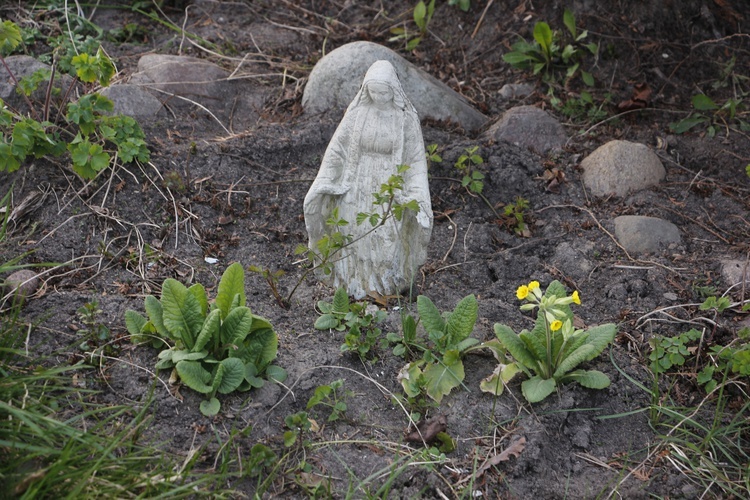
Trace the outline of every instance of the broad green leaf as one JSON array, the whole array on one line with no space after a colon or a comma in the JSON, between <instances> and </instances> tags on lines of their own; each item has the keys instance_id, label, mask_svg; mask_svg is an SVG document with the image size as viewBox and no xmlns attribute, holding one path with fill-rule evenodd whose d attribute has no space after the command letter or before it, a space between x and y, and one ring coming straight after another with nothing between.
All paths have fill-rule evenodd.
<instances>
[{"instance_id":1,"label":"broad green leaf","mask_svg":"<svg viewBox=\"0 0 750 500\"><path fill-rule=\"evenodd\" d=\"M226 269L220 281L215 302L222 314L222 319L226 318L235 300L235 296L239 294L239 305L244 306L246 302L246 298L244 284L244 271L241 264L235 262Z\"/></svg>"},{"instance_id":2,"label":"broad green leaf","mask_svg":"<svg viewBox=\"0 0 750 500\"><path fill-rule=\"evenodd\" d=\"M420 386L419 379L423 376L421 368L420 369L421 361L413 362L406 365L400 370L397 376L397 379L401 384L407 396L412 398L418 396L420 393Z\"/></svg>"},{"instance_id":3,"label":"broad green leaf","mask_svg":"<svg viewBox=\"0 0 750 500\"><path fill-rule=\"evenodd\" d=\"M686 132L699 124L708 123L711 121L708 118L702 115L697 115L693 116L690 116L678 122L672 122L669 126L672 131L677 134L681 134Z\"/></svg>"},{"instance_id":4,"label":"broad green leaf","mask_svg":"<svg viewBox=\"0 0 750 500\"><path fill-rule=\"evenodd\" d=\"M320 330L326 330L335 329L340 323L338 319L332 314L326 314L322 315L318 317L314 324L314 328Z\"/></svg>"},{"instance_id":5,"label":"broad green leaf","mask_svg":"<svg viewBox=\"0 0 750 500\"><path fill-rule=\"evenodd\" d=\"M147 319L137 312L132 310L127 310L125 314L125 321L127 330L130 334L135 336L140 334L143 328L148 321Z\"/></svg>"},{"instance_id":6,"label":"broad green leaf","mask_svg":"<svg viewBox=\"0 0 750 500\"><path fill-rule=\"evenodd\" d=\"M200 305L201 309L201 313L204 317L208 312L208 301L205 289L202 284L197 283L188 288L189 292L193 294L197 300Z\"/></svg>"},{"instance_id":7,"label":"broad green leaf","mask_svg":"<svg viewBox=\"0 0 750 500\"><path fill-rule=\"evenodd\" d=\"M475 296L472 294L462 299L456 306L453 312L450 316L445 327L445 330L448 337L447 344L449 347L453 347L468 337L472 333L478 314L478 304Z\"/></svg>"},{"instance_id":8,"label":"broad green leaf","mask_svg":"<svg viewBox=\"0 0 750 500\"><path fill-rule=\"evenodd\" d=\"M220 403L218 399L213 397L209 400L205 400L201 402L199 408L201 412L204 416L211 417L217 415L220 409Z\"/></svg>"},{"instance_id":9,"label":"broad green leaf","mask_svg":"<svg viewBox=\"0 0 750 500\"><path fill-rule=\"evenodd\" d=\"M583 387L594 389L602 389L608 387L610 384L610 380L607 375L597 370L577 370L569 374L563 378L577 381Z\"/></svg>"},{"instance_id":10,"label":"broad green leaf","mask_svg":"<svg viewBox=\"0 0 750 500\"><path fill-rule=\"evenodd\" d=\"M425 378L427 383L426 388L427 395L433 399L439 404L443 397L449 393L454 388L459 386L465 377L464 368L458 351L452 350L448 350L441 361L428 365L423 372Z\"/></svg>"},{"instance_id":11,"label":"broad green leaf","mask_svg":"<svg viewBox=\"0 0 750 500\"><path fill-rule=\"evenodd\" d=\"M183 383L192 389L203 394L208 394L212 392L212 387L208 385L211 380L211 374L203 368L200 362L196 361L190 361L184 360L176 364L176 369L179 376Z\"/></svg>"},{"instance_id":12,"label":"broad green leaf","mask_svg":"<svg viewBox=\"0 0 750 500\"><path fill-rule=\"evenodd\" d=\"M581 76L583 81L587 86L592 87L596 84L594 78L591 73L582 70L581 72Z\"/></svg>"},{"instance_id":13,"label":"broad green leaf","mask_svg":"<svg viewBox=\"0 0 750 500\"><path fill-rule=\"evenodd\" d=\"M257 376L257 369L254 364L248 362L245 366L244 383L239 386L237 390L248 390L251 388L261 388L264 384L264 380Z\"/></svg>"},{"instance_id":14,"label":"broad green leaf","mask_svg":"<svg viewBox=\"0 0 750 500\"><path fill-rule=\"evenodd\" d=\"M575 18L573 14L570 10L566 8L564 12L563 20L564 24L570 33L574 40L577 38L577 31L576 27Z\"/></svg>"},{"instance_id":15,"label":"broad green leaf","mask_svg":"<svg viewBox=\"0 0 750 500\"><path fill-rule=\"evenodd\" d=\"M413 14L413 18L418 27L420 31L424 33L426 29L426 21L427 9L426 5L424 1L420 0L414 8Z\"/></svg>"},{"instance_id":16,"label":"broad green leaf","mask_svg":"<svg viewBox=\"0 0 750 500\"><path fill-rule=\"evenodd\" d=\"M515 67L526 67L528 62L534 61L538 60L534 55L516 51L506 53L502 56L503 60Z\"/></svg>"},{"instance_id":17,"label":"broad green leaf","mask_svg":"<svg viewBox=\"0 0 750 500\"><path fill-rule=\"evenodd\" d=\"M701 111L707 111L714 110L718 109L718 105L710 98L704 94L696 94L691 99L694 109Z\"/></svg>"},{"instance_id":18,"label":"broad green leaf","mask_svg":"<svg viewBox=\"0 0 750 500\"><path fill-rule=\"evenodd\" d=\"M238 357L246 363L251 362L258 368L259 373L263 373L268 365L276 358L278 347L278 338L275 332L271 329L261 329L253 332L246 337L244 344L235 353L230 355L234 357Z\"/></svg>"},{"instance_id":19,"label":"broad green leaf","mask_svg":"<svg viewBox=\"0 0 750 500\"><path fill-rule=\"evenodd\" d=\"M188 291L184 285L175 279L167 278L162 285L162 300L164 326L174 335L181 339L189 350L193 348L195 339L205 321L201 314L201 307L194 295Z\"/></svg>"},{"instance_id":20,"label":"broad green leaf","mask_svg":"<svg viewBox=\"0 0 750 500\"><path fill-rule=\"evenodd\" d=\"M269 365L265 371L266 378L273 381L280 382L284 382L288 376L287 372L283 368L276 365Z\"/></svg>"},{"instance_id":21,"label":"broad green leaf","mask_svg":"<svg viewBox=\"0 0 750 500\"><path fill-rule=\"evenodd\" d=\"M195 361L203 359L209 354L205 351L197 352L192 352L184 350L173 350L173 353L171 357L172 362L177 363L181 361Z\"/></svg>"},{"instance_id":22,"label":"broad green leaf","mask_svg":"<svg viewBox=\"0 0 750 500\"><path fill-rule=\"evenodd\" d=\"M553 35L552 31L549 26L546 22L537 22L534 27L533 34L534 38L541 47L543 52L548 55L551 54L551 50L553 39Z\"/></svg>"},{"instance_id":23,"label":"broad green leaf","mask_svg":"<svg viewBox=\"0 0 750 500\"><path fill-rule=\"evenodd\" d=\"M586 343L593 346L594 350L586 360L592 360L602 352L615 338L617 330L617 325L609 323L592 327L585 331L588 335Z\"/></svg>"},{"instance_id":24,"label":"broad green leaf","mask_svg":"<svg viewBox=\"0 0 750 500\"><path fill-rule=\"evenodd\" d=\"M508 327L504 325L496 323L494 326L495 333L499 340L515 360L528 369L534 369L536 366L536 359L526 347L523 341Z\"/></svg>"},{"instance_id":25,"label":"broad green leaf","mask_svg":"<svg viewBox=\"0 0 750 500\"><path fill-rule=\"evenodd\" d=\"M554 378L544 379L538 376L535 376L521 383L522 392L525 398L531 403L533 403L541 401L551 394L555 389L556 383Z\"/></svg>"},{"instance_id":26,"label":"broad green leaf","mask_svg":"<svg viewBox=\"0 0 750 500\"><path fill-rule=\"evenodd\" d=\"M310 409L316 405L320 403L325 399L331 395L332 389L329 385L321 385L316 388L312 397L308 401L305 409Z\"/></svg>"},{"instance_id":27,"label":"broad green leaf","mask_svg":"<svg viewBox=\"0 0 750 500\"><path fill-rule=\"evenodd\" d=\"M446 325L437 308L431 300L427 296L420 295L417 299L417 307L422 324L428 333L438 333L442 334L445 330Z\"/></svg>"},{"instance_id":28,"label":"broad green leaf","mask_svg":"<svg viewBox=\"0 0 750 500\"><path fill-rule=\"evenodd\" d=\"M161 302L152 295L145 296L144 306L149 319L156 329L157 333L164 337L170 338L175 341L182 340L173 336L171 332L168 331L163 322L163 308Z\"/></svg>"},{"instance_id":29,"label":"broad green leaf","mask_svg":"<svg viewBox=\"0 0 750 500\"><path fill-rule=\"evenodd\" d=\"M231 344L235 346L241 345L251 330L253 321L253 316L249 308L245 307L236 307L229 312L222 323L220 329L220 334L221 342L225 344Z\"/></svg>"},{"instance_id":30,"label":"broad green leaf","mask_svg":"<svg viewBox=\"0 0 750 500\"><path fill-rule=\"evenodd\" d=\"M336 290L333 300L332 307L332 312L344 314L348 312L350 307L349 298L347 292L344 288L340 287Z\"/></svg>"},{"instance_id":31,"label":"broad green leaf","mask_svg":"<svg viewBox=\"0 0 750 500\"><path fill-rule=\"evenodd\" d=\"M246 373L245 368L245 364L240 360L236 358L227 358L222 360L217 370L217 379L220 372L222 375L220 383L215 387L218 392L222 394L227 394L232 392L238 388L245 378Z\"/></svg>"},{"instance_id":32,"label":"broad green leaf","mask_svg":"<svg viewBox=\"0 0 750 500\"><path fill-rule=\"evenodd\" d=\"M590 344L586 343L568 355L558 366L553 375L556 378L560 378L575 368L580 364L590 359L592 354L596 351L595 347Z\"/></svg>"},{"instance_id":33,"label":"broad green leaf","mask_svg":"<svg viewBox=\"0 0 750 500\"><path fill-rule=\"evenodd\" d=\"M202 351L212 339L219 339L220 335L220 329L221 321L220 317L221 313L217 308L216 310L211 311L206 319L193 347L193 351Z\"/></svg>"},{"instance_id":34,"label":"broad green leaf","mask_svg":"<svg viewBox=\"0 0 750 500\"><path fill-rule=\"evenodd\" d=\"M518 336L521 340L528 351L540 362L545 366L547 363L547 355L546 340L544 337L536 336L531 332L526 331L522 331Z\"/></svg>"}]
</instances>

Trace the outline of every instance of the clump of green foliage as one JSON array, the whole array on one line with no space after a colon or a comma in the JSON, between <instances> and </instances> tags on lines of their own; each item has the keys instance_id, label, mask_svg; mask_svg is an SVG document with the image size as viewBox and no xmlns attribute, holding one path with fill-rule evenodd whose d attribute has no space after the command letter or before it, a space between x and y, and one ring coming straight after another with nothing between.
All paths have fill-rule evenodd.
<instances>
[{"instance_id":1,"label":"clump of green foliage","mask_svg":"<svg viewBox=\"0 0 750 500\"><path fill-rule=\"evenodd\" d=\"M435 0L431 0L426 4L424 0L420 0L415 6L413 10L412 16L417 28L417 33L410 32L406 24L402 26L397 26L390 29L390 32L393 36L387 41L392 42L404 40L406 51L412 51L420 44L427 32L435 10ZM457 6L465 12L470 8L470 0L448 0L449 5Z\"/></svg>"},{"instance_id":2,"label":"clump of green foliage","mask_svg":"<svg viewBox=\"0 0 750 500\"><path fill-rule=\"evenodd\" d=\"M581 63L587 52L596 56L599 46L595 43L583 43L588 36L587 30L578 31L575 18L570 10L565 9L563 18L563 22L569 35L567 42L561 31L553 31L547 22L540 21L535 24L533 31L534 42L530 43L524 40L520 40L512 45L512 50L504 55L503 59L515 68L531 70L534 75L541 75L545 81L554 81L558 70L565 70L565 79L571 79L579 72L584 83L589 86L594 86L594 79L592 75L581 68Z\"/></svg>"},{"instance_id":3,"label":"clump of green foliage","mask_svg":"<svg viewBox=\"0 0 750 500\"><path fill-rule=\"evenodd\" d=\"M610 378L598 370L575 369L581 364L594 359L613 341L617 329L615 324L605 324L582 330L574 327L570 304L581 304L577 291L568 296L563 285L554 280L543 294L537 281L533 281L526 285L519 286L516 293L518 299L526 302L520 308L524 311L538 309L536 322L532 331L522 330L518 335L506 325L495 324L494 329L501 346L511 355L514 361L510 363L501 363L492 375L483 381L482 390L496 394L502 393L506 383L519 373L524 373L528 378L521 385L523 395L530 402L539 402L551 394L559 384L575 381L587 388L600 389L610 386Z\"/></svg>"},{"instance_id":4,"label":"clump of green foliage","mask_svg":"<svg viewBox=\"0 0 750 500\"><path fill-rule=\"evenodd\" d=\"M114 106L111 100L95 92L87 93L77 100L68 102L76 81L81 81L91 89L94 85L107 86L115 71L113 63L100 47L90 53L84 51L59 60L51 70L40 70L28 77L18 80L5 63L2 54L16 49L23 41L19 28L10 21L3 21L0 25L0 60L14 82L18 82L16 90L24 99L30 109L30 117L9 108L0 99L0 171L16 171L30 157L40 158L46 156L60 157L66 154L70 155L73 170L83 179L92 179L110 164L114 153L124 163L136 161L147 162L150 155L142 129L132 117L112 114ZM56 85L61 81L56 77L58 69L69 71L74 80L64 92ZM32 102L33 94L43 83L47 87L43 103ZM63 95L58 103L52 99L52 95Z\"/></svg>"},{"instance_id":5,"label":"clump of green foliage","mask_svg":"<svg viewBox=\"0 0 750 500\"><path fill-rule=\"evenodd\" d=\"M348 408L344 399L352 395L351 391L344 390L344 379L337 379L329 384L321 385L316 388L313 395L308 401L306 408L308 411L316 407L322 407L327 408L330 413L327 418L327 422L333 422L343 418Z\"/></svg>"},{"instance_id":6,"label":"clump of green foliage","mask_svg":"<svg viewBox=\"0 0 750 500\"><path fill-rule=\"evenodd\" d=\"M682 367L685 363L686 357L691 356L687 345L701 338L702 334L699 330L692 329L673 337L655 335L649 341L652 350L649 356L650 363L649 367L654 374L660 374L665 373L676 367Z\"/></svg>"},{"instance_id":7,"label":"clump of green foliage","mask_svg":"<svg viewBox=\"0 0 750 500\"><path fill-rule=\"evenodd\" d=\"M156 369L173 369L184 384L209 398L200 405L201 412L208 416L217 415L221 405L215 395L247 390L263 385L263 375L281 382L286 378L285 370L270 364L277 356L278 339L270 323L265 319L252 313L246 305L243 268L238 262L227 268L220 281L216 298L210 305L205 290L201 284L195 284L188 288L177 280L167 278L162 286L161 300L149 295L144 301L148 320L136 311L128 310L125 316L127 328L134 342L151 342L160 345L175 343L159 353Z\"/></svg>"},{"instance_id":8,"label":"clump of green foliage","mask_svg":"<svg viewBox=\"0 0 750 500\"><path fill-rule=\"evenodd\" d=\"M529 208L529 201L521 196L517 196L516 201L506 204L503 209L503 217L501 220L503 225L513 231L517 236L530 237L531 233L527 225L526 218L526 212Z\"/></svg>"},{"instance_id":9,"label":"clump of green foliage","mask_svg":"<svg viewBox=\"0 0 750 500\"><path fill-rule=\"evenodd\" d=\"M485 175L474 168L484 163L483 158L477 153L479 146L473 146L465 149L464 153L459 156L454 165L462 176L461 181L461 185L471 193L478 194L482 193L484 186L483 180Z\"/></svg>"},{"instance_id":10,"label":"clump of green foliage","mask_svg":"<svg viewBox=\"0 0 750 500\"><path fill-rule=\"evenodd\" d=\"M475 295L470 295L462 299L453 310L441 313L428 297L420 295L417 299L417 310L419 314L419 320L427 334L427 339L423 340L417 337L417 321L410 315L405 315L402 321L402 336L392 332L387 335L388 341L394 344L394 354L412 357L421 354L421 358L411 362L404 366L397 376L407 396L413 399L425 394L438 403L454 388L462 385L465 375L462 357L480 344L477 339L470 337L477 319L478 305Z\"/></svg>"},{"instance_id":11,"label":"clump of green foliage","mask_svg":"<svg viewBox=\"0 0 750 500\"><path fill-rule=\"evenodd\" d=\"M367 359L368 355L381 339L382 331L377 325L385 320L386 314L383 310L368 311L366 302L351 302L345 289L340 287L336 291L332 302L319 301L317 307L321 314L313 326L319 330L327 330L346 331L345 342L341 346L341 352L354 352L362 359Z\"/></svg>"},{"instance_id":12,"label":"clump of green foliage","mask_svg":"<svg viewBox=\"0 0 750 500\"><path fill-rule=\"evenodd\" d=\"M695 94L691 100L693 110L689 116L677 122L670 123L670 128L674 133L682 134L698 126L704 127L709 137L714 137L719 129L723 129L729 131L730 127L737 126L744 132L750 131L750 124L746 120L747 112L742 98L729 98L722 104L717 103L705 94Z\"/></svg>"}]
</instances>

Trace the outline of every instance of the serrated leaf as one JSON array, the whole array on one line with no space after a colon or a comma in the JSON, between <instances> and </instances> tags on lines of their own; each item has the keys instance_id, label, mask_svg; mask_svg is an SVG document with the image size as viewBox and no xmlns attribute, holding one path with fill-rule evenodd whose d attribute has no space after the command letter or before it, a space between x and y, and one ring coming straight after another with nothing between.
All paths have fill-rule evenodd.
<instances>
[{"instance_id":1,"label":"serrated leaf","mask_svg":"<svg viewBox=\"0 0 750 500\"><path fill-rule=\"evenodd\" d=\"M171 278L167 278L162 285L162 293L163 319L165 328L183 341L188 349L192 349L197 335L200 331L204 321L200 305L194 295L188 292L187 288L180 282Z\"/></svg>"},{"instance_id":2,"label":"serrated leaf","mask_svg":"<svg viewBox=\"0 0 750 500\"><path fill-rule=\"evenodd\" d=\"M348 294L346 290L342 287L339 287L336 291L333 299L332 306L332 312L344 314L349 312L350 304Z\"/></svg>"},{"instance_id":3,"label":"serrated leaf","mask_svg":"<svg viewBox=\"0 0 750 500\"><path fill-rule=\"evenodd\" d=\"M0 23L0 51L6 52L10 52L16 49L22 42L22 38L20 30L17 25L10 21L7 20Z\"/></svg>"},{"instance_id":4,"label":"serrated leaf","mask_svg":"<svg viewBox=\"0 0 750 500\"><path fill-rule=\"evenodd\" d=\"M212 339L218 339L219 335L221 322L220 317L220 311L217 309L211 311L206 319L193 347L193 351L200 351L204 349Z\"/></svg>"},{"instance_id":5,"label":"serrated leaf","mask_svg":"<svg viewBox=\"0 0 750 500\"><path fill-rule=\"evenodd\" d=\"M417 307L422 325L428 333L436 333L442 335L445 331L445 323L439 311L432 301L427 296L420 295L417 299Z\"/></svg>"},{"instance_id":6,"label":"serrated leaf","mask_svg":"<svg viewBox=\"0 0 750 500\"><path fill-rule=\"evenodd\" d=\"M226 269L220 281L215 302L222 314L222 319L228 315L232 307L232 304L237 304L244 307L246 303L246 298L244 284L244 270L241 264L235 262Z\"/></svg>"},{"instance_id":7,"label":"serrated leaf","mask_svg":"<svg viewBox=\"0 0 750 500\"><path fill-rule=\"evenodd\" d=\"M211 380L211 374L207 370L206 371L198 361L180 361L176 366L177 373L184 384L196 391L201 393L208 394L212 392L212 386L208 385Z\"/></svg>"},{"instance_id":8,"label":"serrated leaf","mask_svg":"<svg viewBox=\"0 0 750 500\"><path fill-rule=\"evenodd\" d=\"M538 376L535 376L521 383L522 392L525 398L531 403L533 403L541 401L554 392L556 386L556 382L554 378L544 379Z\"/></svg>"},{"instance_id":9,"label":"serrated leaf","mask_svg":"<svg viewBox=\"0 0 750 500\"><path fill-rule=\"evenodd\" d=\"M449 393L454 388L459 386L462 382L465 376L463 364L460 358L458 351L452 350L448 350L441 361L428 365L423 372L426 382L426 394L438 403L440 403L443 397Z\"/></svg>"},{"instance_id":10,"label":"serrated leaf","mask_svg":"<svg viewBox=\"0 0 750 500\"><path fill-rule=\"evenodd\" d=\"M213 397L209 400L205 400L201 402L199 408L201 412L204 416L211 417L217 415L220 409L220 403L218 399Z\"/></svg>"},{"instance_id":11,"label":"serrated leaf","mask_svg":"<svg viewBox=\"0 0 750 500\"><path fill-rule=\"evenodd\" d=\"M451 314L445 326L445 330L448 337L447 341L447 345L452 347L467 338L472 332L478 316L478 304L475 296L472 294L462 299L456 306L454 310Z\"/></svg>"},{"instance_id":12,"label":"serrated leaf","mask_svg":"<svg viewBox=\"0 0 750 500\"><path fill-rule=\"evenodd\" d=\"M496 323L494 326L494 332L503 346L511 355L516 361L528 369L534 369L536 366L536 359L526 347L524 343L517 334L515 334L508 326Z\"/></svg>"},{"instance_id":13,"label":"serrated leaf","mask_svg":"<svg viewBox=\"0 0 750 500\"><path fill-rule=\"evenodd\" d=\"M135 336L140 335L141 331L148 321L144 316L137 312L132 310L127 310L125 314L125 321L127 330L130 334Z\"/></svg>"},{"instance_id":14,"label":"serrated leaf","mask_svg":"<svg viewBox=\"0 0 750 500\"><path fill-rule=\"evenodd\" d=\"M216 388L217 391L222 394L227 394L232 392L238 388L245 378L245 364L239 359L230 357L221 361L217 370L217 379L219 373L222 373L221 381Z\"/></svg>"}]
</instances>

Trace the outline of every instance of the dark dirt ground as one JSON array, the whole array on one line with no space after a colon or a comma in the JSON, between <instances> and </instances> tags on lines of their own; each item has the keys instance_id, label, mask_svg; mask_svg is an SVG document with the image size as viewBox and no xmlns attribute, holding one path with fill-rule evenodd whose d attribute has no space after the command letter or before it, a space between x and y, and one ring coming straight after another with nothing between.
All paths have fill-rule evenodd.
<instances>
[{"instance_id":1,"label":"dark dirt ground","mask_svg":"<svg viewBox=\"0 0 750 500\"><path fill-rule=\"evenodd\" d=\"M590 366L610 374L612 386L599 392L568 384L539 405L523 402L518 380L499 399L480 392L477 385L495 366L490 357L468 356L464 390L456 389L427 415L443 414L458 447L441 463L408 466L392 485L391 498L448 498L482 494L484 498L589 498L597 496L695 498L704 490L672 466L666 453L652 453L659 442L645 412L603 419L647 407L651 398L621 373L650 386L648 339L654 334L675 335L688 329L683 323L638 320L659 307L700 302L697 285L726 290L718 269L721 258L746 259L750 252L750 178L743 172L750 159L747 134L722 128L714 139L695 131L682 136L671 135L667 124L687 115L692 94L709 89L718 101L732 96L732 86L711 90L729 60L736 57L735 74L749 76L750 36L740 30L750 21L750 10L743 1L627 2L537 2L513 1L475 2L466 14L440 0L426 40L405 57L454 88L494 121L511 105L523 103L544 107L565 123L572 138L563 152L546 158L511 145L483 142L448 124L423 123L424 142L439 145L444 162L430 167L435 226L428 256L417 289L446 311L469 293L478 296L480 317L473 335L482 340L493 338L492 325L499 321L517 329L530 326L530 318L519 311L514 289L534 278L544 285L555 279L580 292L584 304L575 311L585 324L619 323L617 342ZM286 271L279 284L287 292L303 273L293 248L307 242L301 204L341 113L310 117L300 111L305 78L322 53L354 40L370 40L401 50L388 40L390 28L409 19L411 1L172 2L163 7L173 22L237 55L257 54L259 72L278 74L257 81L269 94L257 125L228 137L200 110L185 118L144 125L152 151L151 166L120 165L86 186L65 167L41 159L13 174L0 173L0 196L13 184L15 201L40 188L48 192L43 205L16 228L9 250L13 255L35 248L28 262L72 262L45 275L43 285L23 309L25 319L38 323L29 340L34 352L64 364L80 361L77 308L97 300L103 322L115 335L110 357L78 383L102 390L101 401L139 406L152 384L156 350L128 342L123 316L127 309L143 310L143 294L156 294L166 277L205 284L211 296L223 270L233 261ZM344 335L313 330L316 300L331 298L333 291L311 278L303 282L287 310L278 306L261 276L247 273L248 306L271 321L280 337L278 363L289 372L288 389L272 384L246 394L222 397L222 413L212 420L200 414L198 393L167 386L168 373L159 373L150 429L168 452L182 456L201 448L200 467L211 468L230 429L253 429L233 443L240 455L261 441L283 456L284 417L302 410L316 387L343 378L349 391L347 420L322 426L304 458L317 476L302 476L291 469L277 478L267 495L304 498L310 477L331 478L335 498L419 446L403 442L409 419L388 394L402 392L395 376L404 361L383 350L374 364L338 352ZM608 116L644 82L654 91L647 109L604 122L574 123L553 109L543 84L500 59L519 35L529 39L535 21L544 20L559 28L566 5L601 47L602 57L587 62L597 81L595 98L611 94ZM661 186L623 198L591 199L583 188L577 165L585 155L610 139L624 139L652 146L668 170ZM528 198L531 237L516 236L479 200L457 187L453 164L465 147L480 145L487 198L493 205ZM683 243L660 254L630 258L613 239L612 218L628 214L657 216L679 226ZM107 46L125 77L145 52L178 54L181 36L137 14L99 9L101 25L133 21L147 26L150 35L143 42ZM522 437L527 441L518 456L489 469L469 487L464 481L474 468ZM521 101L506 102L497 95L503 83L536 82L538 91ZM709 337L716 342L733 338L742 317L726 313ZM704 395L689 381L678 390L681 405L696 405ZM231 64L184 43L181 54L207 58L231 68ZM565 175L562 184L550 190L542 174L557 169ZM353 493L355 499L377 489L384 479L376 476ZM240 479L230 485L249 496L254 491L255 479ZM399 313L391 302L385 331L397 330ZM579 82L554 89L558 98L581 91ZM694 306L680 309L683 320L700 314Z\"/></svg>"}]
</instances>

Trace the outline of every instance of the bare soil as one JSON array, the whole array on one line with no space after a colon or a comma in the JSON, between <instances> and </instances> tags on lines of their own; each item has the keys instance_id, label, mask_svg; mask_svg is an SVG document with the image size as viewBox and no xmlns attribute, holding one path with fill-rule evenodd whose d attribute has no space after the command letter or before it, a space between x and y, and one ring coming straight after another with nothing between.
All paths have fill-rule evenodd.
<instances>
[{"instance_id":1,"label":"bare soil","mask_svg":"<svg viewBox=\"0 0 750 500\"><path fill-rule=\"evenodd\" d=\"M387 45L455 89L494 121L511 105L534 103L566 123L571 139L563 152L545 158L510 144L485 142L450 124L422 123L426 144L438 144L444 160L429 167L435 225L428 258L416 286L446 311L466 295L477 295L480 317L473 336L489 341L496 321L521 330L532 321L519 311L514 289L534 278L544 285L555 279L580 292L584 304L575 311L584 324L619 323L617 342L589 365L610 375L613 385L599 392L568 384L539 405L523 401L518 380L498 399L478 391L479 381L494 369L494 359L473 355L466 358L466 389L456 389L439 404L421 409L430 417L445 415L448 433L459 443L441 464L407 466L392 482L391 498L449 498L472 495L487 498L590 498L599 496L692 498L704 490L672 466L667 453L651 453L659 439L646 411L651 397L631 380L652 386L647 356L652 335L678 335L690 326L655 314L648 322L643 316L661 307L702 302L698 287L727 288L720 275L721 259L747 259L750 254L750 179L743 170L750 161L749 137L730 123L710 139L700 127L683 136L672 135L668 124L688 115L691 96L705 90L718 102L748 91L747 81L722 80L722 70L733 59L735 76L750 76L750 36L741 30L750 20L750 11L743 1L625 2L574 2L480 1L466 13L439 0L428 34L413 53L390 41L389 28L410 22L412 2L295 1L168 2L162 7L171 20L237 58L250 53L269 97L256 125L229 136L199 109L186 119L167 119L144 125L152 152L151 164L118 166L87 185L65 166L38 159L14 174L0 173L0 196L12 187L17 202L36 189L47 193L44 204L17 225L3 259L34 249L27 262L71 262L45 275L43 285L24 307L23 316L36 325L29 340L33 352L65 365L88 359L80 345L78 307L96 300L114 337L106 357L78 383L101 390L98 401L139 406L153 384L157 351L130 343L122 319L127 308L142 311L144 294L157 294L164 278L204 284L212 295L222 271L232 262L285 271L278 286L287 294L304 272L294 247L307 242L301 204L341 114L306 117L300 103L306 76L322 54L353 40L369 40ZM307 437L314 443L294 459L311 464L312 476L291 468L280 472L266 496L306 497L317 479L330 481L332 497L345 497L349 485L355 499L377 490L388 476L375 475L422 445L404 442L409 420L391 396L402 392L395 375L405 362L382 349L373 363L340 352L344 334L315 331L316 301L332 297L333 291L311 278L303 281L287 310L278 305L262 277L247 273L248 306L272 322L280 338L278 363L290 373L284 387L272 383L249 393L223 397L221 415L210 420L199 413L200 394L168 384L169 372L158 373L150 430L165 452L182 456L200 448L199 468L211 469L230 430L252 430L232 444L245 459L253 443L262 442L283 456L284 417L303 410L315 387L343 378L348 391L346 419L327 425L325 412L311 411L321 428ZM585 60L597 83L592 93L612 118L643 84L653 90L645 108L605 121L573 121L552 107L546 86L530 74L513 70L501 57L520 36L530 40L534 22L544 20L561 29L564 6L573 9L578 23L600 47L600 57ZM667 180L657 187L624 198L594 199L586 194L577 165L584 156L613 138L641 142L655 149L667 169ZM148 28L146 38L106 46L125 75L133 72L139 56L150 52L199 56L232 69L235 64L186 42L179 34L138 14L100 7L92 20L109 29L132 21ZM657 216L679 226L683 242L656 255L630 256L614 240L612 219L625 214ZM498 208L521 197L528 200L529 237L516 236L507 220L498 220L484 202L461 188L453 165L465 147L480 146L487 199ZM706 334L707 344L734 339L742 316L727 313ZM522 100L504 101L497 92L505 83L533 82L538 90ZM673 395L681 405L696 405L705 395L688 379ZM472 472L523 437L525 445L469 482ZM413 305L391 301L383 331L398 331L400 308ZM585 88L576 80L553 87L557 98L575 97ZM231 482L238 493L253 496L257 479L245 477ZM683 322L701 313L694 306L674 311Z\"/></svg>"}]
</instances>

